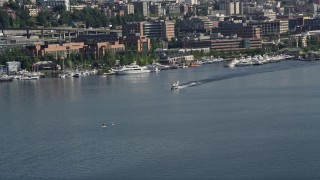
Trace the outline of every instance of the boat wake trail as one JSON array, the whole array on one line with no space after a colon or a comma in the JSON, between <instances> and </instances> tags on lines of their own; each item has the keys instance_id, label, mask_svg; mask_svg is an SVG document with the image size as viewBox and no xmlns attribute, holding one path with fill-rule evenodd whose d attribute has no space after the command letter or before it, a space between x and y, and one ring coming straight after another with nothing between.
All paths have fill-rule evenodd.
<instances>
[{"instance_id":1,"label":"boat wake trail","mask_svg":"<svg viewBox=\"0 0 320 180\"><path fill-rule=\"evenodd\" d=\"M179 84L178 88L176 89L182 89L188 87L197 86L202 84L202 82L198 81L193 81L191 82L186 82Z\"/></svg>"},{"instance_id":2,"label":"boat wake trail","mask_svg":"<svg viewBox=\"0 0 320 180\"><path fill-rule=\"evenodd\" d=\"M186 82L181 84L182 88L202 85L208 83L225 80L235 78L248 76L258 74L273 72L278 71L293 69L297 68L306 67L314 65L319 65L319 63L302 63L304 64L299 63L296 63L292 64L281 64L281 66L274 66L257 67L253 67L242 69L238 68L240 69L236 72L225 74L216 75L216 76L205 79L204 79L197 81Z\"/></svg>"}]
</instances>

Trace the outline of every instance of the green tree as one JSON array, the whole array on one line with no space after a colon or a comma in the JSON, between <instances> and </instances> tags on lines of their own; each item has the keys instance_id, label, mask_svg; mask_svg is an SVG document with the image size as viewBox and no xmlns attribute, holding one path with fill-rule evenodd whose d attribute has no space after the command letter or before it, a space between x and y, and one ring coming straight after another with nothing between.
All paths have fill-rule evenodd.
<instances>
[{"instance_id":1,"label":"green tree","mask_svg":"<svg viewBox=\"0 0 320 180\"><path fill-rule=\"evenodd\" d=\"M299 37L298 42L298 47L302 47L302 39L303 38Z\"/></svg>"},{"instance_id":2,"label":"green tree","mask_svg":"<svg viewBox=\"0 0 320 180\"><path fill-rule=\"evenodd\" d=\"M10 23L10 20L8 15L4 11L0 11L0 27L9 27Z\"/></svg>"},{"instance_id":3,"label":"green tree","mask_svg":"<svg viewBox=\"0 0 320 180\"><path fill-rule=\"evenodd\" d=\"M38 25L43 26L50 26L51 24L51 22L50 21L53 15L52 12L46 11L43 11L39 12L36 18Z\"/></svg>"},{"instance_id":4,"label":"green tree","mask_svg":"<svg viewBox=\"0 0 320 180\"><path fill-rule=\"evenodd\" d=\"M65 5L57 5L59 6L54 6L52 10L52 11L57 13L61 13L65 11L66 11L66 9Z\"/></svg>"},{"instance_id":5,"label":"green tree","mask_svg":"<svg viewBox=\"0 0 320 180\"><path fill-rule=\"evenodd\" d=\"M103 59L105 66L109 68L115 66L116 61L116 57L114 52L109 48L106 48L105 51L104 57Z\"/></svg>"}]
</instances>

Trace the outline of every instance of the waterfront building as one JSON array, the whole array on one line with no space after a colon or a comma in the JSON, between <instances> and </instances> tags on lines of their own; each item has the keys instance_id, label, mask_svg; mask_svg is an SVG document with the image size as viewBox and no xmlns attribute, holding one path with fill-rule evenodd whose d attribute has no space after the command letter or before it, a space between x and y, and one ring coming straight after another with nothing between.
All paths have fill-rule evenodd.
<instances>
[{"instance_id":1,"label":"waterfront building","mask_svg":"<svg viewBox=\"0 0 320 180\"><path fill-rule=\"evenodd\" d=\"M122 34L123 36L127 36L129 34L135 34L137 33L141 35L141 36L145 36L144 35L143 23L141 22L129 22L125 24L122 27Z\"/></svg>"},{"instance_id":2,"label":"waterfront building","mask_svg":"<svg viewBox=\"0 0 320 180\"><path fill-rule=\"evenodd\" d=\"M38 43L34 44L34 48L30 48L29 51L33 51L33 57L43 57L46 55L52 55L54 59L58 59L59 58L63 59L68 57L72 54L82 54L84 58L87 55L89 55L99 59L101 54L103 55L104 53L103 51L108 48L109 49L113 52L120 52L125 50L125 46L118 41L113 41L115 42L98 42L94 43L86 44L83 42L64 43L62 44L44 44Z\"/></svg>"},{"instance_id":3,"label":"waterfront building","mask_svg":"<svg viewBox=\"0 0 320 180\"><path fill-rule=\"evenodd\" d=\"M7 35L4 35L0 36L0 44L3 45L20 45L31 44L35 42L39 42L41 41L38 36L33 36L29 38L28 38L24 36L19 36Z\"/></svg>"},{"instance_id":4,"label":"waterfront building","mask_svg":"<svg viewBox=\"0 0 320 180\"><path fill-rule=\"evenodd\" d=\"M32 69L37 71L48 70L56 70L61 68L60 65L56 65L58 64L51 62L53 61L40 61L38 62L37 62L32 65Z\"/></svg>"},{"instance_id":5,"label":"waterfront building","mask_svg":"<svg viewBox=\"0 0 320 180\"><path fill-rule=\"evenodd\" d=\"M211 38L208 36L204 36L200 33L180 33L179 38L178 36L178 41L181 42L181 47L186 48L210 48L211 44L209 41L205 41Z\"/></svg>"},{"instance_id":6,"label":"waterfront building","mask_svg":"<svg viewBox=\"0 0 320 180\"><path fill-rule=\"evenodd\" d=\"M175 37L175 23L172 21L166 21L162 22L162 24L163 38L168 41L171 41L172 38Z\"/></svg>"},{"instance_id":7,"label":"waterfront building","mask_svg":"<svg viewBox=\"0 0 320 180\"><path fill-rule=\"evenodd\" d=\"M144 32L143 34L147 37L153 39L159 39L163 37L163 32L162 27L163 29L162 22L160 21L144 21L143 24L143 32Z\"/></svg>"},{"instance_id":8,"label":"waterfront building","mask_svg":"<svg viewBox=\"0 0 320 180\"><path fill-rule=\"evenodd\" d=\"M281 48L283 49L279 50L279 53L289 55L300 59L300 58L304 56L305 53L304 52L302 48L296 47L298 48Z\"/></svg>"},{"instance_id":9,"label":"waterfront building","mask_svg":"<svg viewBox=\"0 0 320 180\"><path fill-rule=\"evenodd\" d=\"M288 40L287 48L288 47L294 48L298 47L302 48L307 47L307 39L309 35L310 37L310 34L306 33L301 34L289 35Z\"/></svg>"},{"instance_id":10,"label":"waterfront building","mask_svg":"<svg viewBox=\"0 0 320 180\"><path fill-rule=\"evenodd\" d=\"M168 65L184 63L189 63L193 61L194 61L194 56L192 55L164 55L166 56L161 56L160 59L156 60L161 64Z\"/></svg>"},{"instance_id":11,"label":"waterfront building","mask_svg":"<svg viewBox=\"0 0 320 180\"><path fill-rule=\"evenodd\" d=\"M211 44L210 48L213 50L220 51L236 51L250 49L257 49L262 48L262 40L259 38L232 38L228 39L226 38L224 39L215 39L207 40L212 43Z\"/></svg>"},{"instance_id":12,"label":"waterfront building","mask_svg":"<svg viewBox=\"0 0 320 180\"><path fill-rule=\"evenodd\" d=\"M147 37L151 39L159 40L161 39L169 41L171 41L171 38L174 37L175 27L174 22L170 21L166 21L160 20L162 21L155 21L143 22L143 34Z\"/></svg>"},{"instance_id":13,"label":"waterfront building","mask_svg":"<svg viewBox=\"0 0 320 180\"><path fill-rule=\"evenodd\" d=\"M220 33L224 36L230 36L235 34L238 36L236 37L249 38L260 38L260 33L261 29L255 26L249 26L245 23L233 23L225 22L227 23L222 23L220 27L214 28L212 29L212 33Z\"/></svg>"},{"instance_id":14,"label":"waterfront building","mask_svg":"<svg viewBox=\"0 0 320 180\"><path fill-rule=\"evenodd\" d=\"M70 57L70 54L74 53L75 54L80 53L81 51L84 47L84 42L76 42L74 43L55 44L47 44L43 45L39 43L35 44L35 53L37 53L33 56L38 57L43 57L46 55L52 55L55 59L62 58Z\"/></svg>"},{"instance_id":15,"label":"waterfront building","mask_svg":"<svg viewBox=\"0 0 320 180\"><path fill-rule=\"evenodd\" d=\"M21 63L16 61L12 61L10 62L6 62L7 71L7 75L8 74L16 73L21 70Z\"/></svg>"},{"instance_id":16,"label":"waterfront building","mask_svg":"<svg viewBox=\"0 0 320 180\"><path fill-rule=\"evenodd\" d=\"M320 51L308 51L307 53L306 51L305 58L307 60L320 60Z\"/></svg>"},{"instance_id":17,"label":"waterfront building","mask_svg":"<svg viewBox=\"0 0 320 180\"><path fill-rule=\"evenodd\" d=\"M179 27L180 31L185 32L207 32L211 30L213 26L213 24L211 20L206 16L204 17L194 17L186 19L181 20L177 20L177 26Z\"/></svg>"},{"instance_id":18,"label":"waterfront building","mask_svg":"<svg viewBox=\"0 0 320 180\"><path fill-rule=\"evenodd\" d=\"M153 53L158 55L165 54L180 54L190 52L200 52L209 53L210 51L210 47L205 47L207 48L179 48L163 49L158 49L154 50L154 52Z\"/></svg>"},{"instance_id":19,"label":"waterfront building","mask_svg":"<svg viewBox=\"0 0 320 180\"><path fill-rule=\"evenodd\" d=\"M127 23L122 26L123 36L125 36L129 34L134 34L138 33L140 36L144 36L151 39L160 40L166 40L170 41L173 36L174 38L175 27L174 22L170 21L166 21L160 20L162 21L151 21L135 22Z\"/></svg>"},{"instance_id":20,"label":"waterfront building","mask_svg":"<svg viewBox=\"0 0 320 180\"><path fill-rule=\"evenodd\" d=\"M276 20L274 21L251 21L247 23L250 26L256 26L261 28L261 35L264 36L280 36L280 34L288 32L288 28L289 28L288 24L288 20Z\"/></svg>"},{"instance_id":21,"label":"waterfront building","mask_svg":"<svg viewBox=\"0 0 320 180\"><path fill-rule=\"evenodd\" d=\"M94 44L100 42L114 42L119 40L119 35L118 37L117 33L111 33L109 34L102 34L86 35L79 35L73 40L76 42L84 42L86 44Z\"/></svg>"},{"instance_id":22,"label":"waterfront building","mask_svg":"<svg viewBox=\"0 0 320 180\"><path fill-rule=\"evenodd\" d=\"M97 59L100 60L102 59L105 54L107 49L114 53L118 52L122 52L125 51L125 47L124 44L120 44L119 41L115 41L117 42L111 42L113 43L107 42L100 42L94 45L89 46L85 47L84 51L84 55L85 53L89 54L88 53L94 54Z\"/></svg>"},{"instance_id":23,"label":"waterfront building","mask_svg":"<svg viewBox=\"0 0 320 180\"><path fill-rule=\"evenodd\" d=\"M151 49L151 43L150 39L144 36L140 36L139 34L126 34L128 35L124 36L124 41L126 45L127 49L129 49L134 50L139 52L143 51L147 51Z\"/></svg>"}]
</instances>

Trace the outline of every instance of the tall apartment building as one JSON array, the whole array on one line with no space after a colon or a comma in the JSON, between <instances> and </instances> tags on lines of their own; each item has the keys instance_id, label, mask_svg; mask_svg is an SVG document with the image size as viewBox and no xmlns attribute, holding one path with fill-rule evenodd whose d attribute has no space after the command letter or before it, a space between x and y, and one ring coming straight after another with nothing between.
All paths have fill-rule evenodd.
<instances>
[{"instance_id":1,"label":"tall apartment building","mask_svg":"<svg viewBox=\"0 0 320 180\"><path fill-rule=\"evenodd\" d=\"M171 41L172 38L175 37L175 23L171 21L166 21L162 23L163 35L163 36L166 40Z\"/></svg>"},{"instance_id":2,"label":"tall apartment building","mask_svg":"<svg viewBox=\"0 0 320 180\"><path fill-rule=\"evenodd\" d=\"M185 15L189 12L189 5L185 4L181 4L180 7L180 14Z\"/></svg>"},{"instance_id":3,"label":"tall apartment building","mask_svg":"<svg viewBox=\"0 0 320 180\"><path fill-rule=\"evenodd\" d=\"M140 36L144 36L144 34L143 23L139 22L129 22L131 23L127 23L122 26L122 35L125 36L129 35L130 34L139 34Z\"/></svg>"},{"instance_id":4,"label":"tall apartment building","mask_svg":"<svg viewBox=\"0 0 320 180\"><path fill-rule=\"evenodd\" d=\"M136 13L141 13L145 16L148 16L149 14L149 2L142 1L144 2L139 1L135 1L134 3L133 1L134 7L135 14Z\"/></svg>"},{"instance_id":5,"label":"tall apartment building","mask_svg":"<svg viewBox=\"0 0 320 180\"><path fill-rule=\"evenodd\" d=\"M313 29L310 27L316 26L314 27L319 27L320 25L320 18L314 18L312 19L303 19L303 25L309 27L311 28L309 29Z\"/></svg>"},{"instance_id":6,"label":"tall apartment building","mask_svg":"<svg viewBox=\"0 0 320 180\"><path fill-rule=\"evenodd\" d=\"M149 21L144 21L143 24L143 31L145 36L152 39L159 39L163 37L164 36L162 28L163 28L162 23L161 21L153 21L147 22Z\"/></svg>"},{"instance_id":7,"label":"tall apartment building","mask_svg":"<svg viewBox=\"0 0 320 180\"><path fill-rule=\"evenodd\" d=\"M180 14L181 11L179 10L181 10L180 5L181 4L170 4L170 5L166 7L167 14Z\"/></svg>"},{"instance_id":8,"label":"tall apartment building","mask_svg":"<svg viewBox=\"0 0 320 180\"><path fill-rule=\"evenodd\" d=\"M260 33L261 29L255 26L247 26L247 24L239 23L225 23L220 27L214 28L212 29L212 33L220 33L225 36L230 36L236 34L237 34L237 37L248 38L260 38Z\"/></svg>"},{"instance_id":9,"label":"tall apartment building","mask_svg":"<svg viewBox=\"0 0 320 180\"><path fill-rule=\"evenodd\" d=\"M256 26L261 28L261 35L264 36L269 36L271 35L276 36L280 36L280 34L288 32L289 27L288 22L288 20L277 20L273 21L264 21L250 22L246 23L250 26Z\"/></svg>"},{"instance_id":10,"label":"tall apartment building","mask_svg":"<svg viewBox=\"0 0 320 180\"><path fill-rule=\"evenodd\" d=\"M6 3L10 1L8 0L0 0L0 6L2 7L4 3Z\"/></svg>"},{"instance_id":11,"label":"tall apartment building","mask_svg":"<svg viewBox=\"0 0 320 180\"><path fill-rule=\"evenodd\" d=\"M159 16L162 15L162 10L161 3L152 3L152 5L151 3L149 7L150 13L150 14Z\"/></svg>"},{"instance_id":12,"label":"tall apartment building","mask_svg":"<svg viewBox=\"0 0 320 180\"><path fill-rule=\"evenodd\" d=\"M134 14L134 5L130 3L128 4L126 4L125 9L125 13L128 14Z\"/></svg>"},{"instance_id":13,"label":"tall apartment building","mask_svg":"<svg viewBox=\"0 0 320 180\"><path fill-rule=\"evenodd\" d=\"M213 26L213 22L207 17L195 17L193 18L181 20L177 20L177 26L179 27L180 31L188 32L192 32L196 31L197 32L204 32L209 31L211 30Z\"/></svg>"},{"instance_id":14,"label":"tall apartment building","mask_svg":"<svg viewBox=\"0 0 320 180\"><path fill-rule=\"evenodd\" d=\"M64 5L66 7L66 11L70 11L70 1L68 0L41 0L40 3L41 1L41 6L44 8L53 7L61 5Z\"/></svg>"},{"instance_id":15,"label":"tall apartment building","mask_svg":"<svg viewBox=\"0 0 320 180\"><path fill-rule=\"evenodd\" d=\"M161 39L170 41L173 36L174 38L175 27L174 22L168 21L146 21L142 22L137 22L129 23L125 24L122 26L123 36L126 36L130 34L139 34L140 36L144 36L151 39L159 40Z\"/></svg>"},{"instance_id":16,"label":"tall apartment building","mask_svg":"<svg viewBox=\"0 0 320 180\"><path fill-rule=\"evenodd\" d=\"M242 15L243 13L243 3L237 0L225 0L227 1L222 1L220 4L220 10L224 10L227 16L228 15Z\"/></svg>"},{"instance_id":17,"label":"tall apartment building","mask_svg":"<svg viewBox=\"0 0 320 180\"><path fill-rule=\"evenodd\" d=\"M191 5L199 4L198 3L198 1L196 0L185 0L185 3Z\"/></svg>"}]
</instances>

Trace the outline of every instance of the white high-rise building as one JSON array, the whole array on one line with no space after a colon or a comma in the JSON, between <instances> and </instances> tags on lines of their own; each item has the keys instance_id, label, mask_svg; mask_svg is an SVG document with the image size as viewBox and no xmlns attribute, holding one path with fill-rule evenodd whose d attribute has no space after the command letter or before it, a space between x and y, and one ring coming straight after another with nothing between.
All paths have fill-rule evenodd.
<instances>
[{"instance_id":1,"label":"white high-rise building","mask_svg":"<svg viewBox=\"0 0 320 180\"><path fill-rule=\"evenodd\" d=\"M0 6L2 7L4 3L9 2L9 0L0 0Z\"/></svg>"},{"instance_id":2,"label":"white high-rise building","mask_svg":"<svg viewBox=\"0 0 320 180\"><path fill-rule=\"evenodd\" d=\"M198 4L197 0L185 0L185 3L188 4L192 5L197 4Z\"/></svg>"},{"instance_id":3,"label":"white high-rise building","mask_svg":"<svg viewBox=\"0 0 320 180\"><path fill-rule=\"evenodd\" d=\"M222 2L220 5L220 10L224 10L226 13L226 15L239 15L243 14L243 10L242 3L237 0L229 0Z\"/></svg>"},{"instance_id":4,"label":"white high-rise building","mask_svg":"<svg viewBox=\"0 0 320 180\"><path fill-rule=\"evenodd\" d=\"M62 5L64 5L66 7L66 11L70 11L70 4L69 0L42 0L41 2L41 6L45 8L49 8L47 7L51 8L55 6Z\"/></svg>"}]
</instances>

